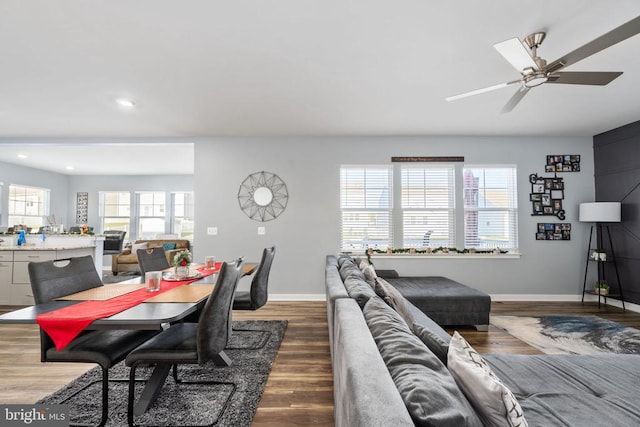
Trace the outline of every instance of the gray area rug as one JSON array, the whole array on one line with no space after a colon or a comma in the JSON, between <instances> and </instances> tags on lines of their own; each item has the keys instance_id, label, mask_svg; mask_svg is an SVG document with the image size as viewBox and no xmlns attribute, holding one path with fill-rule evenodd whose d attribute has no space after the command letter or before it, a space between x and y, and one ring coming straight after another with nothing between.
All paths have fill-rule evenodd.
<instances>
[{"instance_id":1,"label":"gray area rug","mask_svg":"<svg viewBox=\"0 0 640 427\"><path fill-rule=\"evenodd\" d=\"M170 373L156 401L145 414L134 418L136 425L149 426L189 426L204 425L229 426L250 426L287 326L287 321L233 321L233 329L267 330L271 332L263 349L249 350L245 348L258 346L268 336L259 331L234 331L226 353L234 361L230 367L219 367L212 364L200 365L179 365L178 376L180 380L189 381L205 380L236 383L236 391L227 385L195 384L175 383ZM69 404L71 423L87 423L95 425L99 422L101 407L101 370L96 367L37 403L52 404L60 403ZM106 426L127 426L127 409L129 368L123 362L110 369L109 380L127 380L123 381L111 381L109 387L109 419ZM138 368L135 375L139 378L148 378L151 368ZM69 397L92 381L98 381L73 397ZM230 394L231 398L229 405L216 421ZM140 393L144 385L141 381L136 388L136 393Z\"/></svg>"},{"instance_id":2,"label":"gray area rug","mask_svg":"<svg viewBox=\"0 0 640 427\"><path fill-rule=\"evenodd\" d=\"M547 354L597 354L608 353L631 354L640 354L640 331L596 316L564 316L558 315L537 317L515 316L495 316L491 315L491 324L503 329L515 337L533 346Z\"/></svg>"}]
</instances>

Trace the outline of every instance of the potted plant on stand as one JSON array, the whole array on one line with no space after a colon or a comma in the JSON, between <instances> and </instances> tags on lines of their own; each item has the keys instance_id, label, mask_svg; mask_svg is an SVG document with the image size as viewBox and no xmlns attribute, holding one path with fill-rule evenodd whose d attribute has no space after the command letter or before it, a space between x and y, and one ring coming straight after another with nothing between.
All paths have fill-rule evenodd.
<instances>
[{"instance_id":1,"label":"potted plant on stand","mask_svg":"<svg viewBox=\"0 0 640 427\"><path fill-rule=\"evenodd\" d=\"M609 293L610 287L607 283L606 281L596 281L594 284L594 292L597 294L604 295L608 295Z\"/></svg>"}]
</instances>

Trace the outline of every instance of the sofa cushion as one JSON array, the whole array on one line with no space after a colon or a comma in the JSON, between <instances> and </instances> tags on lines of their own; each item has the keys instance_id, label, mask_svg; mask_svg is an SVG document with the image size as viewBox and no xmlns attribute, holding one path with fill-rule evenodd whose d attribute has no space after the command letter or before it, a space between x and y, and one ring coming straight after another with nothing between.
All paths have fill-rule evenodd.
<instances>
[{"instance_id":1,"label":"sofa cushion","mask_svg":"<svg viewBox=\"0 0 640 427\"><path fill-rule=\"evenodd\" d=\"M162 245L165 251L173 250L176 249L176 243L174 242L172 243L165 243Z\"/></svg>"},{"instance_id":2,"label":"sofa cushion","mask_svg":"<svg viewBox=\"0 0 640 427\"><path fill-rule=\"evenodd\" d=\"M450 426L483 426L473 409L442 362L413 334L403 319L380 298L374 295L365 305L363 311L366 322L392 378L410 414L416 425L445 427Z\"/></svg>"},{"instance_id":3,"label":"sofa cushion","mask_svg":"<svg viewBox=\"0 0 640 427\"><path fill-rule=\"evenodd\" d=\"M357 265L355 265L351 259L344 261L339 270L342 280L345 281L349 276L353 276L360 279L364 280L365 279L364 275Z\"/></svg>"},{"instance_id":4,"label":"sofa cushion","mask_svg":"<svg viewBox=\"0 0 640 427\"><path fill-rule=\"evenodd\" d=\"M411 328L414 333L446 366L447 362L448 349L450 340L445 340L440 336L430 329L418 323L413 323Z\"/></svg>"},{"instance_id":5,"label":"sofa cushion","mask_svg":"<svg viewBox=\"0 0 640 427\"><path fill-rule=\"evenodd\" d=\"M409 303L396 289L385 280L381 278L376 278L375 283L375 293L387 303L392 308L397 312L398 312L408 325L413 325L414 321L414 318L408 305Z\"/></svg>"},{"instance_id":6,"label":"sofa cushion","mask_svg":"<svg viewBox=\"0 0 640 427\"><path fill-rule=\"evenodd\" d=\"M149 247L148 242L137 243L137 242L133 244L132 243L131 253L132 255L136 255L138 250L143 249L148 249Z\"/></svg>"},{"instance_id":7,"label":"sofa cushion","mask_svg":"<svg viewBox=\"0 0 640 427\"><path fill-rule=\"evenodd\" d=\"M376 295L372 287L366 282L361 278L353 276L349 276L344 282L344 287L346 288L347 292L352 299L355 299L359 306L362 308L367 302L371 297Z\"/></svg>"},{"instance_id":8,"label":"sofa cushion","mask_svg":"<svg viewBox=\"0 0 640 427\"><path fill-rule=\"evenodd\" d=\"M522 409L514 395L495 374L487 363L473 347L456 331L451 340L448 353L448 368L460 388L475 408L478 414L486 426L523 427L528 426L523 414Z\"/></svg>"}]
</instances>

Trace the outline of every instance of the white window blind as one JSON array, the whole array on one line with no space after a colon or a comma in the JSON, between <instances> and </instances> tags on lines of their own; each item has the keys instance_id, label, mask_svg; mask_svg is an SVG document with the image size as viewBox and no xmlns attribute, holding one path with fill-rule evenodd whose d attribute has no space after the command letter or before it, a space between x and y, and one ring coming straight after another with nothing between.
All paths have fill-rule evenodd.
<instances>
[{"instance_id":1,"label":"white window blind","mask_svg":"<svg viewBox=\"0 0 640 427\"><path fill-rule=\"evenodd\" d=\"M403 165L401 171L401 192L403 227L403 246L407 248L436 247L455 247L455 170L453 165Z\"/></svg>"},{"instance_id":2,"label":"white window blind","mask_svg":"<svg viewBox=\"0 0 640 427\"><path fill-rule=\"evenodd\" d=\"M514 249L518 248L517 221L517 184L516 179L517 171L515 167L483 167L465 166L463 171L465 247L485 249L491 248Z\"/></svg>"},{"instance_id":3,"label":"white window blind","mask_svg":"<svg viewBox=\"0 0 640 427\"><path fill-rule=\"evenodd\" d=\"M341 251L361 251L367 248L384 249L391 246L393 240L391 214L393 206L392 201L392 166L370 166L341 166L340 185L340 199L342 219L341 232Z\"/></svg>"}]
</instances>

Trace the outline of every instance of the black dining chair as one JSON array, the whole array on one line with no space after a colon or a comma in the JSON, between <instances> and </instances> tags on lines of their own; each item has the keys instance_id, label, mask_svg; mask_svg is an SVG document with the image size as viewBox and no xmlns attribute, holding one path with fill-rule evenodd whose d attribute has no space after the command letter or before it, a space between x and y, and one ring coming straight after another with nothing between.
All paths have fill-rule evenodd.
<instances>
[{"instance_id":1,"label":"black dining chair","mask_svg":"<svg viewBox=\"0 0 640 427\"><path fill-rule=\"evenodd\" d=\"M173 377L176 383L195 384L223 384L232 386L232 390L218 416L218 420L228 405L236 387L235 383L211 381L183 381L178 378L178 364L203 364L210 361L219 366L230 366L232 362L224 351L232 332L232 306L234 294L242 272L242 258L232 262L224 262L219 273L216 283L200 314L199 320L195 323L187 322L174 324L138 347L129 353L125 360L126 365L131 367L129 383L128 412L128 425L134 425L133 412L136 379L135 375L137 367L142 364L172 365L173 371Z\"/></svg>"},{"instance_id":2,"label":"black dining chair","mask_svg":"<svg viewBox=\"0 0 640 427\"><path fill-rule=\"evenodd\" d=\"M136 253L140 270L143 277L147 271L160 271L171 267L166 257L164 248L160 246L147 249L138 249Z\"/></svg>"},{"instance_id":3,"label":"black dining chair","mask_svg":"<svg viewBox=\"0 0 640 427\"><path fill-rule=\"evenodd\" d=\"M253 277L249 291L236 292L233 305L233 310L257 310L266 304L268 297L268 285L270 272L275 254L275 246L263 249L262 257L254 277ZM247 329L234 329L234 331L250 332L258 332L263 334L262 338L256 346L248 347L242 347L242 349L258 349L263 348L270 336L270 332L265 330Z\"/></svg>"},{"instance_id":4,"label":"black dining chair","mask_svg":"<svg viewBox=\"0 0 640 427\"><path fill-rule=\"evenodd\" d=\"M96 363L102 368L102 409L101 420L98 426L104 426L108 417L108 393L109 385L108 370L113 366L123 360L131 350L156 335L159 331L128 330L106 330L84 331L69 344L61 350L57 350L53 341L46 332L40 329L41 347L41 362L71 362ZM31 285L36 304L44 304L56 298L85 290L103 286L91 256L84 256L62 260L37 262L29 262L28 269ZM66 401L96 382L93 382L64 400Z\"/></svg>"},{"instance_id":5,"label":"black dining chair","mask_svg":"<svg viewBox=\"0 0 640 427\"><path fill-rule=\"evenodd\" d=\"M109 255L118 254L122 252L124 243L124 239L126 235L126 231L116 230L105 230L103 233L105 237L104 244L103 255Z\"/></svg>"}]
</instances>

